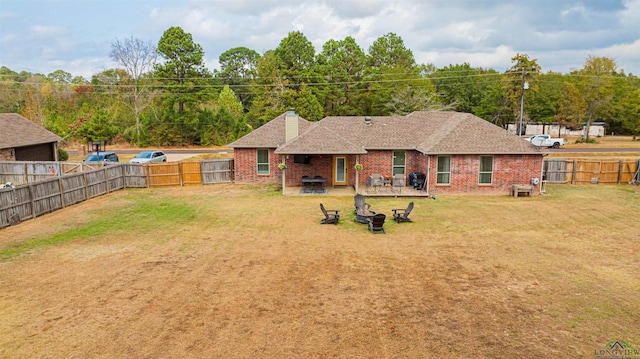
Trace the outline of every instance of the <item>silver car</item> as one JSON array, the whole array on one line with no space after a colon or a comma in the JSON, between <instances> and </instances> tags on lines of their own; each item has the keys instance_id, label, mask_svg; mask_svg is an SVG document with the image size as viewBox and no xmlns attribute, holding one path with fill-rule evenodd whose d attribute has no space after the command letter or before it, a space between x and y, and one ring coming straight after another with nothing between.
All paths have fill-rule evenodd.
<instances>
[{"instance_id":1,"label":"silver car","mask_svg":"<svg viewBox=\"0 0 640 359\"><path fill-rule=\"evenodd\" d=\"M142 151L132 159L128 162L133 163L137 163L158 162L167 162L166 155L161 151L155 150L153 151Z\"/></svg>"}]
</instances>

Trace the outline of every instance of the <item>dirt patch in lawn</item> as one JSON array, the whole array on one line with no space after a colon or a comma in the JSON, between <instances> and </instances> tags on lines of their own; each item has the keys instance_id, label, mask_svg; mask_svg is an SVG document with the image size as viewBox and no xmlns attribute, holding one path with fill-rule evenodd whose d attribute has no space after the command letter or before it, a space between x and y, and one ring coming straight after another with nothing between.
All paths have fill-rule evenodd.
<instances>
[{"instance_id":1,"label":"dirt patch in lawn","mask_svg":"<svg viewBox=\"0 0 640 359\"><path fill-rule=\"evenodd\" d=\"M543 357L588 357L611 340L621 340L640 348L640 270L637 265L640 260L640 192L637 187L550 187L547 195L531 198L455 196L415 200L414 223L385 223L387 235L368 233L366 226L353 221L353 198L320 196L282 197L274 189L247 186L219 185L149 190L122 190L0 231L0 249L17 248L16 254L0 262L0 357L100 358L105 357L150 358L306 358ZM408 199L368 199L374 209L391 215L391 208L406 207ZM340 225L320 225L320 201L328 208L341 210Z\"/></svg>"}]
</instances>

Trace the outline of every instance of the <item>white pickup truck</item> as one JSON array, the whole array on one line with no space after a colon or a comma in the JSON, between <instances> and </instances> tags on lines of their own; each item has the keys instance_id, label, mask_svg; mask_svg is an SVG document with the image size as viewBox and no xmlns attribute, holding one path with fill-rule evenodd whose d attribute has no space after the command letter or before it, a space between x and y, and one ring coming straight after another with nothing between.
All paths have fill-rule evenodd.
<instances>
[{"instance_id":1,"label":"white pickup truck","mask_svg":"<svg viewBox=\"0 0 640 359\"><path fill-rule=\"evenodd\" d=\"M539 135L535 135L528 138L526 140L539 147L558 148L565 144L564 139L560 138L551 138L551 136L546 134Z\"/></svg>"}]
</instances>

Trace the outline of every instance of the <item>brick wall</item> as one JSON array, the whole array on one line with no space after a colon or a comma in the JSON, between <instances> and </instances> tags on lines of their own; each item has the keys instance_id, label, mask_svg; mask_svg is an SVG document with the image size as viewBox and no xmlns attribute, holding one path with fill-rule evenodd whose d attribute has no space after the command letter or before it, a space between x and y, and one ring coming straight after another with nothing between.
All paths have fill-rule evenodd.
<instances>
[{"instance_id":1,"label":"brick wall","mask_svg":"<svg viewBox=\"0 0 640 359\"><path fill-rule=\"evenodd\" d=\"M542 164L543 159L541 155L494 155L492 184L478 184L480 155L451 155L451 180L449 185L436 185L437 163L437 156L428 156L415 151L406 151L406 169L407 185L409 185L409 173L420 172L428 174L429 193L434 194L441 193L508 194L512 184L529 184L532 178L541 176ZM273 153L274 149L269 149L270 161L270 175L256 175L256 149L239 149L234 149L235 179L236 183L249 183L282 184L282 172L277 166L281 161L282 156ZM301 178L305 175L313 177L318 175L328 179L327 186L332 186L332 167L333 155L311 155L311 164L298 164L294 163L293 155L285 156L286 170L286 186L301 186ZM391 176L393 163L393 151L383 150L371 150L365 155L359 155L359 162L364 166L359 175L359 186L365 187L369 176L373 174L380 174L386 177ZM356 179L354 166L356 162L356 155L348 155L347 160L348 182L350 186L354 186Z\"/></svg>"},{"instance_id":2,"label":"brick wall","mask_svg":"<svg viewBox=\"0 0 640 359\"><path fill-rule=\"evenodd\" d=\"M451 155L450 185L436 184L437 170L437 156L428 156L424 161L428 163L430 157L430 172L420 171L428 174L429 193L434 195L438 193L462 193L485 194L509 194L512 184L530 184L532 178L541 178L542 165L543 159L542 155L493 155L493 175L491 184L479 184L479 171L480 155Z\"/></svg>"},{"instance_id":3,"label":"brick wall","mask_svg":"<svg viewBox=\"0 0 640 359\"><path fill-rule=\"evenodd\" d=\"M281 178L282 172L277 166L280 162L280 155L273 154L275 149L269 149L269 175L257 175L257 149L252 149L234 148L234 174L235 182L249 184L253 183L260 184L281 184Z\"/></svg>"}]
</instances>

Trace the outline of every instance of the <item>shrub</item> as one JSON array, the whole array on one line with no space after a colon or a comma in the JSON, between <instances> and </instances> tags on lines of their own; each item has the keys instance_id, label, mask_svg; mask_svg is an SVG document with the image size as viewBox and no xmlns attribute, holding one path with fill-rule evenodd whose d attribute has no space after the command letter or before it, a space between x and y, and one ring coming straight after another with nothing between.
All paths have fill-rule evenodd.
<instances>
[{"instance_id":1,"label":"shrub","mask_svg":"<svg viewBox=\"0 0 640 359\"><path fill-rule=\"evenodd\" d=\"M578 138L575 142L576 144L581 143L597 143L596 139L593 138L589 138L585 140L581 138Z\"/></svg>"},{"instance_id":2,"label":"shrub","mask_svg":"<svg viewBox=\"0 0 640 359\"><path fill-rule=\"evenodd\" d=\"M60 148L58 148L58 160L60 161L64 161L68 160L69 156L69 155L64 149Z\"/></svg>"}]
</instances>

